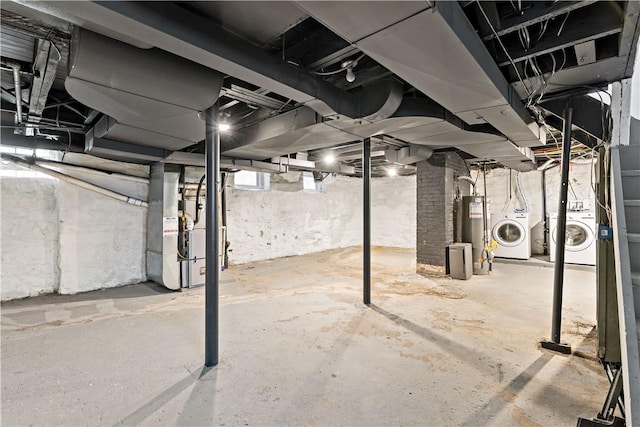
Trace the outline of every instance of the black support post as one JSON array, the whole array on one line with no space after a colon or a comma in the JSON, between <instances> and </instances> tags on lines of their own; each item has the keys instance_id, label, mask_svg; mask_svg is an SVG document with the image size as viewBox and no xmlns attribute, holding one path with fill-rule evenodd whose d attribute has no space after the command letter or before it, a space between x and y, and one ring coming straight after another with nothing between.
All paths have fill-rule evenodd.
<instances>
[{"instance_id":1,"label":"black support post","mask_svg":"<svg viewBox=\"0 0 640 427\"><path fill-rule=\"evenodd\" d=\"M371 173L371 145L370 138L363 139L363 165L362 169L363 189L363 301L365 305L371 305L371 200L370 195Z\"/></svg>"},{"instance_id":2,"label":"black support post","mask_svg":"<svg viewBox=\"0 0 640 427\"><path fill-rule=\"evenodd\" d=\"M562 302L563 296L564 262L566 234L566 219L569 177L571 142L572 113L573 109L568 105L564 112L564 122L562 154L561 175L561 185L558 209L555 262L554 271L554 286L552 320L551 341L542 343L542 347L555 351L567 354L570 354L571 350L570 346L560 343L561 333Z\"/></svg>"},{"instance_id":3,"label":"black support post","mask_svg":"<svg viewBox=\"0 0 640 427\"><path fill-rule=\"evenodd\" d=\"M205 135L206 167L206 254L205 299L205 367L212 367L218 364L219 341L218 332L219 328L218 321L218 293L220 268L219 267L219 243L220 237L218 205L218 199L220 176L220 137L218 127L218 106L214 105L206 110L206 131Z\"/></svg>"},{"instance_id":4,"label":"black support post","mask_svg":"<svg viewBox=\"0 0 640 427\"><path fill-rule=\"evenodd\" d=\"M549 255L549 243L548 239L549 223L547 215L546 190L546 168L542 170L541 177L542 201L542 208L544 228L543 235L543 255Z\"/></svg>"}]
</instances>

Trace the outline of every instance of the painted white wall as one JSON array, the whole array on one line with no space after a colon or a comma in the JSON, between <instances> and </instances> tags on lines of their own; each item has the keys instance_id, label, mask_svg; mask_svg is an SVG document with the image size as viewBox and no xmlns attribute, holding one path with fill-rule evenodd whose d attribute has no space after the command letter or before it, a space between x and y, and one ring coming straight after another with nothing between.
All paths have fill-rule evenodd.
<instances>
[{"instance_id":1,"label":"painted white wall","mask_svg":"<svg viewBox=\"0 0 640 427\"><path fill-rule=\"evenodd\" d=\"M146 209L132 206L55 179L23 177L1 177L1 214L2 261L0 267L2 277L0 299L6 300L53 292L69 294L145 281ZM120 193L146 200L148 184L114 178L96 172L65 169L63 172ZM32 171L11 165L3 165L3 170Z\"/></svg>"},{"instance_id":2,"label":"painted white wall","mask_svg":"<svg viewBox=\"0 0 640 427\"><path fill-rule=\"evenodd\" d=\"M129 205L124 203L64 182L59 182L56 195L59 205L59 239L60 271L59 294L69 294L136 283L146 280L145 260L146 234L146 209Z\"/></svg>"},{"instance_id":3,"label":"painted white wall","mask_svg":"<svg viewBox=\"0 0 640 427\"><path fill-rule=\"evenodd\" d=\"M298 255L362 244L362 180L343 176L329 177L324 180L326 193L301 192L300 173L290 173L272 178L270 191L257 191L234 189L232 178L227 182L228 196L227 203L228 239L231 243L230 263L236 264L279 257ZM415 248L416 207L416 176L372 179L372 245Z\"/></svg>"},{"instance_id":4,"label":"painted white wall","mask_svg":"<svg viewBox=\"0 0 640 427\"><path fill-rule=\"evenodd\" d=\"M298 255L360 244L362 240L362 191L361 180L347 177L329 177L325 179L326 193L305 192L301 190L300 173L290 173L286 182L279 183L272 180L270 191L241 190L233 188L233 181L231 177L227 184L228 193L227 204L228 239L231 243L230 262L235 264L287 256Z\"/></svg>"},{"instance_id":5,"label":"painted white wall","mask_svg":"<svg viewBox=\"0 0 640 427\"><path fill-rule=\"evenodd\" d=\"M531 235L532 254L543 254L544 230L544 221L542 209L542 172L538 171L520 173L522 187L529 204L529 226ZM506 212L526 208L519 194L516 190L516 171L511 171L511 194L509 190L509 169L494 169L487 172L487 196L493 213ZM568 195L568 201L577 200L575 201L590 200L590 210L594 210L595 198L591 185L592 175L591 177L592 163L572 163L570 171L570 185ZM556 166L546 171L546 193L547 213L557 213L560 188L560 168ZM482 195L484 184L481 172L477 181L478 191ZM472 169L472 178L476 179L477 172ZM512 202L509 204L510 193Z\"/></svg>"},{"instance_id":6,"label":"painted white wall","mask_svg":"<svg viewBox=\"0 0 640 427\"><path fill-rule=\"evenodd\" d=\"M52 292L68 294L146 281L145 261L146 209L132 206L55 179L2 178L2 262L0 269L2 276L2 300L18 298ZM356 178L328 176L324 181L326 193L303 192L300 172L273 176L270 191L234 190L232 177L228 182L228 227L231 246L230 261L235 264L320 251L362 244L362 181ZM416 204L416 176L372 179L372 244L382 246L415 247ZM62 172L126 195L147 200L148 184L109 177L97 172L65 169ZM144 175L144 170L122 170L122 172ZM71 161L81 164L86 163L80 154ZM199 179L201 170L192 174ZM102 162L91 166L106 167Z\"/></svg>"},{"instance_id":7,"label":"painted white wall","mask_svg":"<svg viewBox=\"0 0 640 427\"><path fill-rule=\"evenodd\" d=\"M637 119L640 119L640 55L636 54L633 73L632 77L631 88L631 99L630 114ZM640 52L640 41L639 39L636 52Z\"/></svg>"},{"instance_id":8,"label":"painted white wall","mask_svg":"<svg viewBox=\"0 0 640 427\"><path fill-rule=\"evenodd\" d=\"M411 176L399 176L387 178L373 178L371 187L372 219L372 245L410 248L416 248L416 175Z\"/></svg>"},{"instance_id":9,"label":"painted white wall","mask_svg":"<svg viewBox=\"0 0 640 427\"><path fill-rule=\"evenodd\" d=\"M58 265L58 226L57 203L55 195L56 180L44 178L24 178L0 177L0 221L1 227L0 300L8 300L57 291L59 274Z\"/></svg>"}]
</instances>

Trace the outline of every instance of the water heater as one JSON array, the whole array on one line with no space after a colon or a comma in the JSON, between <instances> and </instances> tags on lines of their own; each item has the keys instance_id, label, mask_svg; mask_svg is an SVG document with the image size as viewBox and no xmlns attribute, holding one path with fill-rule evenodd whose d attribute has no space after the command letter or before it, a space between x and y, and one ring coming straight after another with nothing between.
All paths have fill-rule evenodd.
<instances>
[{"instance_id":1,"label":"water heater","mask_svg":"<svg viewBox=\"0 0 640 427\"><path fill-rule=\"evenodd\" d=\"M489 274L490 265L489 260L489 255L486 249L485 234L485 227L486 223L485 212L485 201L483 196L464 196L462 200L462 242L467 243L471 243L472 247L473 265L473 274L482 275Z\"/></svg>"}]
</instances>

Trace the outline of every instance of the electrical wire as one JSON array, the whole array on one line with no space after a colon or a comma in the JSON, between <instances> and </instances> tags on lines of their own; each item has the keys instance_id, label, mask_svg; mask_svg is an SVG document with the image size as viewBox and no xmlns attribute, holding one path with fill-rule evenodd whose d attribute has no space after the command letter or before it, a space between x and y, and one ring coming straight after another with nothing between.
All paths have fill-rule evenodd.
<instances>
[{"instance_id":1,"label":"electrical wire","mask_svg":"<svg viewBox=\"0 0 640 427\"><path fill-rule=\"evenodd\" d=\"M546 93L550 82L554 75L558 72L562 70L566 64L567 57L565 49L561 49L563 56L563 61L559 68L556 71L556 61L554 53L552 51L550 54L552 57L553 64L552 71L551 75L547 79L546 83L543 88L535 104L539 104Z\"/></svg>"},{"instance_id":2,"label":"electrical wire","mask_svg":"<svg viewBox=\"0 0 640 427\"><path fill-rule=\"evenodd\" d=\"M546 31L548 26L549 20L547 20L543 22L545 23L541 23L541 29L537 38L536 43L536 44L539 42Z\"/></svg>"},{"instance_id":3,"label":"electrical wire","mask_svg":"<svg viewBox=\"0 0 640 427\"><path fill-rule=\"evenodd\" d=\"M517 14L520 14L520 11L517 9L515 4L513 0L509 0L514 10Z\"/></svg>"},{"instance_id":4,"label":"electrical wire","mask_svg":"<svg viewBox=\"0 0 640 427\"><path fill-rule=\"evenodd\" d=\"M521 76L519 71L516 65L503 43L496 31L487 15L482 7L480 0L476 0L478 7L488 24L495 37L499 43L506 55L515 71L518 78L522 84L529 97L531 94L531 89L527 87L524 81Z\"/></svg>"},{"instance_id":5,"label":"electrical wire","mask_svg":"<svg viewBox=\"0 0 640 427\"><path fill-rule=\"evenodd\" d=\"M345 66L341 66L339 69L327 72L324 72L312 71L313 74L320 76L328 76L337 74L349 68L353 68L357 66L359 61L363 59L366 55L362 53L359 57L354 60L350 61L346 61L342 64L348 64Z\"/></svg>"},{"instance_id":6,"label":"electrical wire","mask_svg":"<svg viewBox=\"0 0 640 427\"><path fill-rule=\"evenodd\" d=\"M565 23L566 23L571 11L568 11L557 33L558 38L559 37L564 27Z\"/></svg>"},{"instance_id":7,"label":"electrical wire","mask_svg":"<svg viewBox=\"0 0 640 427\"><path fill-rule=\"evenodd\" d=\"M521 172L518 171L516 174L516 188L520 195L524 206L525 212L530 212L530 208L529 203L523 188L521 181Z\"/></svg>"}]
</instances>

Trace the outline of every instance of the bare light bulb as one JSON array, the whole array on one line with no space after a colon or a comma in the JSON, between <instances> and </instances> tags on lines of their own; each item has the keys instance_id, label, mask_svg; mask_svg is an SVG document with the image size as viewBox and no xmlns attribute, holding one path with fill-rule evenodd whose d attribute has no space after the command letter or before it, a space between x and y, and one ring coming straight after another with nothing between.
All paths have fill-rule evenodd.
<instances>
[{"instance_id":1,"label":"bare light bulb","mask_svg":"<svg viewBox=\"0 0 640 427\"><path fill-rule=\"evenodd\" d=\"M324 158L324 162L328 164L332 164L335 160L335 156L332 154L327 154Z\"/></svg>"},{"instance_id":2,"label":"bare light bulb","mask_svg":"<svg viewBox=\"0 0 640 427\"><path fill-rule=\"evenodd\" d=\"M219 131L224 132L228 132L230 129L231 128L229 124L227 123L219 123L218 127Z\"/></svg>"},{"instance_id":3,"label":"bare light bulb","mask_svg":"<svg viewBox=\"0 0 640 427\"><path fill-rule=\"evenodd\" d=\"M351 82L355 81L356 76L355 75L352 67L348 67L346 73L346 78L347 82L351 83Z\"/></svg>"},{"instance_id":4,"label":"bare light bulb","mask_svg":"<svg viewBox=\"0 0 640 427\"><path fill-rule=\"evenodd\" d=\"M389 168L387 171L388 176L393 177L397 175L397 170L394 168Z\"/></svg>"}]
</instances>

